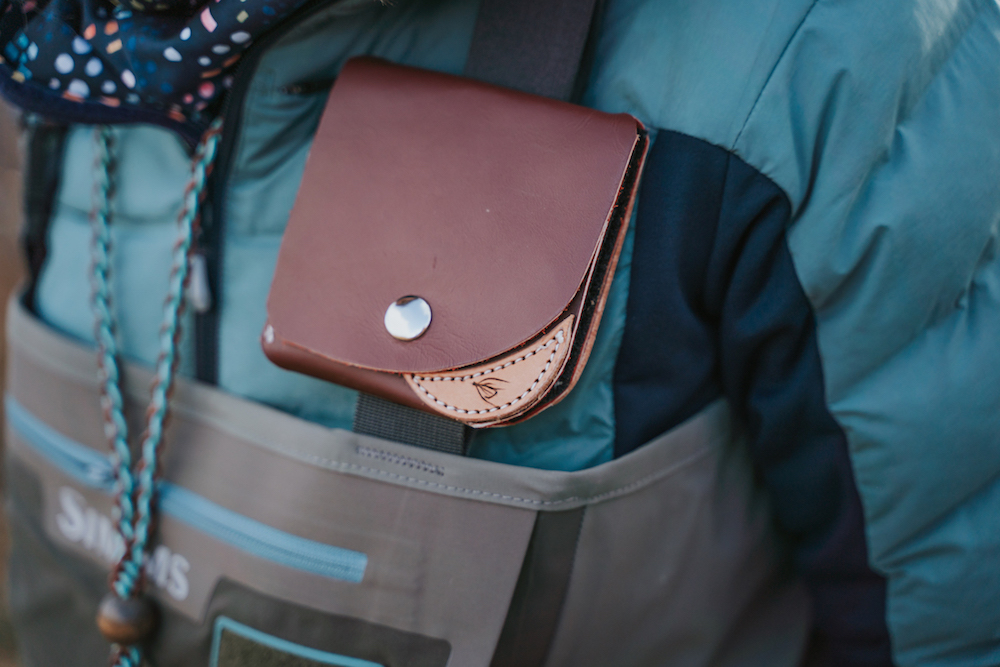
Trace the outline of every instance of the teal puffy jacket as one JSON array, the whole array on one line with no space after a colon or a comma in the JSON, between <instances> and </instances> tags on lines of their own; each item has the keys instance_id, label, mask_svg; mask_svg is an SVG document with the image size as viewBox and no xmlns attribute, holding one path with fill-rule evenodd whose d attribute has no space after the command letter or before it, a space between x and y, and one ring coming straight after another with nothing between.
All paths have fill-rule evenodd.
<instances>
[{"instance_id":1,"label":"teal puffy jacket","mask_svg":"<svg viewBox=\"0 0 1000 667\"><path fill-rule=\"evenodd\" d=\"M522 425L476 433L470 455L518 465L559 470L580 470L622 456L725 396L745 426L754 465L793 548L793 562L814 596L815 649L837 665L983 666L1000 664L1000 261L997 244L1000 206L1000 6L988 0L669 2L657 0L610 0L604 12L584 104L606 111L633 113L653 131L654 141L636 213L591 361L577 388L559 405ZM349 57L367 53L419 67L461 74L476 14L475 4L457 0L403 0L390 6L334 5L267 41L236 70L204 242L215 306L187 327L183 371L235 393L326 425L350 429L355 393L278 369L265 360L258 343L271 272L329 82ZM131 358L153 362L173 228L189 164L184 142L168 130L148 125L122 128L115 277L124 349ZM89 129L69 131L55 204L47 228L47 256L34 287L34 308L51 326L91 340L87 252L92 160Z\"/></svg>"}]
</instances>

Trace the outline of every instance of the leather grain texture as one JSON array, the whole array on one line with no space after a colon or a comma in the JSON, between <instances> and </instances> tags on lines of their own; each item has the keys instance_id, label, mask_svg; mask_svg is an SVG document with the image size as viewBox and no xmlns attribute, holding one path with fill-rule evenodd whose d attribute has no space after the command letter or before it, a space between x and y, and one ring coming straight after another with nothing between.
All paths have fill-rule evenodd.
<instances>
[{"instance_id":1,"label":"leather grain texture","mask_svg":"<svg viewBox=\"0 0 1000 667\"><path fill-rule=\"evenodd\" d=\"M469 406L464 414L441 406L401 375L424 377L487 364L533 344L572 314L575 326L587 322L579 344L575 327L564 333L566 348L575 348L571 370L577 375L599 321L604 290L620 245L647 141L641 124L628 114L608 114L459 77L399 66L371 58L355 58L345 66L327 103L282 244L268 301L268 324L263 342L265 353L278 365L367 391L395 401L469 421ZM388 305L409 294L428 301L433 314L429 329L415 341L399 341L386 332L383 320Z\"/></svg>"}]
</instances>

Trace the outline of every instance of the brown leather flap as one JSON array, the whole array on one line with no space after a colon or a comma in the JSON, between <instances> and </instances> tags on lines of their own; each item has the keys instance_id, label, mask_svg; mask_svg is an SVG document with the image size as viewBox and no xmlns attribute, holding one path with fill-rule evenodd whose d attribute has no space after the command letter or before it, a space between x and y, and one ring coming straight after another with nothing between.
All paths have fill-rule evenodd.
<instances>
[{"instance_id":1,"label":"brown leather flap","mask_svg":"<svg viewBox=\"0 0 1000 667\"><path fill-rule=\"evenodd\" d=\"M331 94L312 147L300 191L283 240L268 304L269 321L277 337L318 355L356 366L392 372L424 373L461 367L495 357L537 336L567 308L586 277L619 192L641 125L628 114L613 115L446 75L401 67L371 58L357 58L346 64ZM413 342L398 341L386 331L383 320L388 305L407 295L420 296L430 304L434 319L425 334Z\"/></svg>"}]
</instances>

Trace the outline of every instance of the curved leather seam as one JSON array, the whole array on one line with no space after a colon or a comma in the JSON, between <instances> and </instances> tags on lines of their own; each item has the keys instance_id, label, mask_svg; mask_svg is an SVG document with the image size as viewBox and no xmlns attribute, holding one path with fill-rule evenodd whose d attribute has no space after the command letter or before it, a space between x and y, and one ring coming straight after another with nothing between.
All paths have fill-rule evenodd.
<instances>
[{"instance_id":1,"label":"curved leather seam","mask_svg":"<svg viewBox=\"0 0 1000 667\"><path fill-rule=\"evenodd\" d=\"M562 329L556 332L555 336L540 347L529 353L512 361L497 367L471 375L457 378L439 377L428 378L415 375L411 377L418 389L443 408L463 414L485 414L495 412L509 407L522 400L530 393L535 390L549 369L564 340L564 333ZM420 385L420 381L462 381L497 371L523 361L540 352L553 343L557 342L548 361L532 385L522 394L503 405L484 410L467 410L450 405L440 400Z\"/></svg>"}]
</instances>

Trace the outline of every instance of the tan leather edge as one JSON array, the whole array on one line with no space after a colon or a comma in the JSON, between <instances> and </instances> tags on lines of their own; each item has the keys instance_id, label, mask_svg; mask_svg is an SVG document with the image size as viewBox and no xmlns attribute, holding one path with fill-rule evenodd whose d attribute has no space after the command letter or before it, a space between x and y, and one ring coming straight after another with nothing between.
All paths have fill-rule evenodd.
<instances>
[{"instance_id":1,"label":"tan leather edge","mask_svg":"<svg viewBox=\"0 0 1000 667\"><path fill-rule=\"evenodd\" d=\"M278 329L268 320L265 324L261 336L261 344L266 356L277 365L290 370L299 370L284 365L279 359L290 357L305 359L313 359L318 366L330 366L337 365L375 373L401 375L405 373L430 374L449 369L428 368L410 371L353 364L338 360L310 347L283 337ZM575 297L559 314L528 338L517 342L489 358L494 359L507 354L511 351L520 349L536 340L540 334L550 329L568 312L573 310L572 305L576 301ZM588 284L593 269L588 267L582 285ZM310 375L317 375L309 370L310 366L305 366L306 370L298 371ZM269 335L274 342L268 342ZM578 295L582 287L576 291ZM272 329L268 334L268 327Z\"/></svg>"},{"instance_id":2,"label":"tan leather edge","mask_svg":"<svg viewBox=\"0 0 1000 667\"><path fill-rule=\"evenodd\" d=\"M623 214L622 225L609 261L609 267L601 284L590 325L584 334L578 360L573 370L573 374L565 391L553 403L558 402L565 394L569 392L579 379L589 359L603 315L609 291L615 275L626 235L629 227L650 142L638 120L641 134L637 134L635 151L641 141L641 154L633 167L631 161L622 178L623 183L629 175L629 169L634 168L634 176L631 187L625 198L627 205ZM597 259L591 264L591 275L596 267ZM588 298L591 292L588 277Z\"/></svg>"},{"instance_id":3,"label":"tan leather edge","mask_svg":"<svg viewBox=\"0 0 1000 667\"><path fill-rule=\"evenodd\" d=\"M575 315L569 314L560 322L530 344L492 361L447 372L428 375L404 374L407 383L418 397L437 414L478 427L500 424L519 414L532 409L546 394L552 383L558 379L569 355L575 333Z\"/></svg>"},{"instance_id":4,"label":"tan leather edge","mask_svg":"<svg viewBox=\"0 0 1000 667\"><path fill-rule=\"evenodd\" d=\"M400 374L384 372L352 366L330 359L277 337L272 333L268 335L268 325L265 325L264 333L261 338L262 349L269 360L281 368L315 377L370 394L407 406L431 412L413 393Z\"/></svg>"},{"instance_id":5,"label":"tan leather edge","mask_svg":"<svg viewBox=\"0 0 1000 667\"><path fill-rule=\"evenodd\" d=\"M557 404L567 396L581 377L592 350L603 315L608 293L616 271L632 214L650 142L644 126L637 120L636 147L640 152L630 163L622 177L623 187L630 174L632 178L631 185L627 191L623 191L616 202L628 202L622 216L622 223L608 261L608 269L604 276L598 298L591 305L592 312L585 330L579 322L573 343L578 349L574 357L566 360L574 365L568 371L568 377L563 377L561 386L553 388L547 402L528 412L522 412L507 419L503 425L509 425L523 421ZM591 263L586 283L587 290L582 299L578 311L584 321L584 302L590 299L593 293L591 282L601 253L606 247L602 244Z\"/></svg>"}]
</instances>

